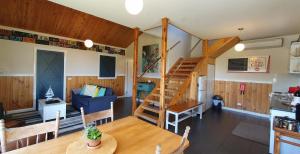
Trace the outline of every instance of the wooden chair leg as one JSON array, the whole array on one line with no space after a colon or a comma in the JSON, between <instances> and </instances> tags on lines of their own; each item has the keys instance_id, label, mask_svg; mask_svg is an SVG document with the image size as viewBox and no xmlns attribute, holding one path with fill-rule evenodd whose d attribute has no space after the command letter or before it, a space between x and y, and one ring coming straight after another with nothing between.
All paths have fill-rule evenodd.
<instances>
[{"instance_id":1,"label":"wooden chair leg","mask_svg":"<svg viewBox=\"0 0 300 154\"><path fill-rule=\"evenodd\" d=\"M280 154L280 133L279 132L275 132L275 137L274 150L274 154Z\"/></svg>"}]
</instances>

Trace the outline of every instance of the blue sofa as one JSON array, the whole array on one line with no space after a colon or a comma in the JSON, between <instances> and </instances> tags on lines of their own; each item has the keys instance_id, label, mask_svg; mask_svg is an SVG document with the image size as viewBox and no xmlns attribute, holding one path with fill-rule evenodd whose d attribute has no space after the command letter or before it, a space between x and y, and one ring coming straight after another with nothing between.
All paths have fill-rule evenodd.
<instances>
[{"instance_id":1,"label":"blue sofa","mask_svg":"<svg viewBox=\"0 0 300 154\"><path fill-rule=\"evenodd\" d=\"M111 108L111 102L114 102L117 98L117 96L113 94L113 92L111 88L106 88L105 96L99 97L95 97L80 95L80 90L82 89L73 89L72 92L72 99L71 97L72 102L72 106L79 110L80 110L81 107L83 107L85 114L106 110Z\"/></svg>"}]
</instances>

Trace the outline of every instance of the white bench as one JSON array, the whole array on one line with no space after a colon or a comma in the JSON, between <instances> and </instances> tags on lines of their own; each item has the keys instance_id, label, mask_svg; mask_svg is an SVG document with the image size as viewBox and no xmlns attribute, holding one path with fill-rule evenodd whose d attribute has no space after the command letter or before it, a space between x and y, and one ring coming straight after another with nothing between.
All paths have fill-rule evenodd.
<instances>
[{"instance_id":1,"label":"white bench","mask_svg":"<svg viewBox=\"0 0 300 154\"><path fill-rule=\"evenodd\" d=\"M169 107L166 112L166 129L168 129L170 125L175 127L175 133L178 133L178 123L190 117L193 117L198 115L196 114L200 114L200 119L202 119L202 105L203 103L198 104L198 102L196 101L188 101L190 102L176 104ZM175 120L174 121L170 121L170 114L174 115L175 116ZM180 115L183 115L184 113L184 116L180 117ZM196 110L198 111L195 111Z\"/></svg>"}]
</instances>

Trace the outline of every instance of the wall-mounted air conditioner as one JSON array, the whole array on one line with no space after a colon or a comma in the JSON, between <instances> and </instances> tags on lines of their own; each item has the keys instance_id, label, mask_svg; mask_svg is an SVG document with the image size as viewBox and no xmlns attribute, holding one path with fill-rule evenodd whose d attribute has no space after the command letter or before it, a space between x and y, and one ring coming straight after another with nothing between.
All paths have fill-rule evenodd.
<instances>
[{"instance_id":1,"label":"wall-mounted air conditioner","mask_svg":"<svg viewBox=\"0 0 300 154\"><path fill-rule=\"evenodd\" d=\"M283 39L281 38L268 38L266 39L260 39L244 41L243 42L245 45L245 50L261 49L270 48L275 48L282 47L283 45Z\"/></svg>"}]
</instances>

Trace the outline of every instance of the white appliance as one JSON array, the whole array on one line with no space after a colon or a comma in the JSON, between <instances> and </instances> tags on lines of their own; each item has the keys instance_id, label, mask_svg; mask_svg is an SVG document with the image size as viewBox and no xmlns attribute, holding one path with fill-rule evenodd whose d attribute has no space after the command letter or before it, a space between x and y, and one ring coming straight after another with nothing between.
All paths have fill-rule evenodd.
<instances>
[{"instance_id":1,"label":"white appliance","mask_svg":"<svg viewBox=\"0 0 300 154\"><path fill-rule=\"evenodd\" d=\"M198 103L203 103L203 113L206 109L206 105L207 93L207 78L206 76L202 76L198 78ZM197 112L199 113L202 111Z\"/></svg>"},{"instance_id":2,"label":"white appliance","mask_svg":"<svg viewBox=\"0 0 300 154\"><path fill-rule=\"evenodd\" d=\"M244 41L243 42L245 46L245 50L249 50L252 49L250 50L258 49L273 48L282 47L283 43L283 39L281 38L267 38L265 39L259 39Z\"/></svg>"},{"instance_id":3,"label":"white appliance","mask_svg":"<svg viewBox=\"0 0 300 154\"><path fill-rule=\"evenodd\" d=\"M203 112L207 110L212 107L212 98L214 94L214 89L215 71L215 66L213 65L208 65L208 75L206 76L200 76L198 79L198 100L199 104L201 101L203 104Z\"/></svg>"}]
</instances>

